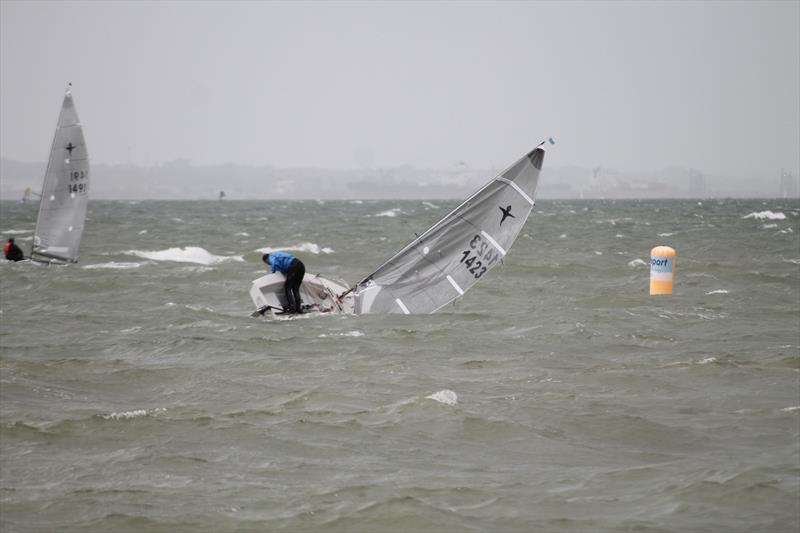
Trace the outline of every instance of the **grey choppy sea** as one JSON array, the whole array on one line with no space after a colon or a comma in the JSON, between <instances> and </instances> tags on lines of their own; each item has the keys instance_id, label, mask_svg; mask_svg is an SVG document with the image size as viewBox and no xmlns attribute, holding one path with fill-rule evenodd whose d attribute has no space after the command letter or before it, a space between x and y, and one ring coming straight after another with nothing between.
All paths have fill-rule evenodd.
<instances>
[{"instance_id":1,"label":"grey choppy sea","mask_svg":"<svg viewBox=\"0 0 800 533\"><path fill-rule=\"evenodd\" d=\"M466 531L797 532L800 528L800 201L776 200L541 201L503 264L457 302L430 316L304 316L279 322L250 318L249 282L263 274L259 248L292 250L312 272L354 283L456 204L438 201L312 202L91 202L79 264L57 267L0 261L0 528L3 532ZM663 243L678 252L674 295L648 296L649 249ZM37 207L2 201L0 208L0 237L15 237L28 251Z\"/></svg>"}]
</instances>

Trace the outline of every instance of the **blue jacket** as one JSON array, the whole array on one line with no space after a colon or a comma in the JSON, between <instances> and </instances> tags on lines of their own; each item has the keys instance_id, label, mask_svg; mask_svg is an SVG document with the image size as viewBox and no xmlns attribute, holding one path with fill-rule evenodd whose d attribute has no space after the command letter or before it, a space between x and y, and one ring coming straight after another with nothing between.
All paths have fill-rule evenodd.
<instances>
[{"instance_id":1,"label":"blue jacket","mask_svg":"<svg viewBox=\"0 0 800 533\"><path fill-rule=\"evenodd\" d=\"M272 273L279 271L284 274L287 274L292 262L295 258L291 255L287 253L279 251L274 251L269 253L269 257L268 260L270 264Z\"/></svg>"}]
</instances>

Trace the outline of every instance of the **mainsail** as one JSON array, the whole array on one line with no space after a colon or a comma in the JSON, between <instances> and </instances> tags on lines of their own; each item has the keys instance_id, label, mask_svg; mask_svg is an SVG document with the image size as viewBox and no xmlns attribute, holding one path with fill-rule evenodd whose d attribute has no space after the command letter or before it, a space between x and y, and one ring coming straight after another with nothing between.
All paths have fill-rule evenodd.
<instances>
[{"instance_id":1,"label":"mainsail","mask_svg":"<svg viewBox=\"0 0 800 533\"><path fill-rule=\"evenodd\" d=\"M401 250L354 287L354 310L356 314L379 313L431 313L459 297L488 273L506 255L531 212L545 151L543 142L479 190L441 220Z\"/></svg>"},{"instance_id":2,"label":"mainsail","mask_svg":"<svg viewBox=\"0 0 800 533\"><path fill-rule=\"evenodd\" d=\"M65 94L52 144L43 186L31 257L34 259L76 262L88 203L89 167L88 155L83 133L74 104L70 84Z\"/></svg>"}]
</instances>

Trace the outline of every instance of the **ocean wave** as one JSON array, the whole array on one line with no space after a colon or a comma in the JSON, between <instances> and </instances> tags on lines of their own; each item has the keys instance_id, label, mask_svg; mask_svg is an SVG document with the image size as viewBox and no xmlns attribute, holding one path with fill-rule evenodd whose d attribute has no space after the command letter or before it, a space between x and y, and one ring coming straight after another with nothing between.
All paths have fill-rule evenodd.
<instances>
[{"instance_id":1,"label":"ocean wave","mask_svg":"<svg viewBox=\"0 0 800 533\"><path fill-rule=\"evenodd\" d=\"M124 420L147 416L151 416L166 411L166 408L156 408L150 410L142 409L120 412L115 412L104 415L100 415L102 419L111 420Z\"/></svg>"},{"instance_id":2,"label":"ocean wave","mask_svg":"<svg viewBox=\"0 0 800 533\"><path fill-rule=\"evenodd\" d=\"M131 269L140 267L143 263L129 262L112 262L114 261L106 263L91 264L81 267L84 269Z\"/></svg>"},{"instance_id":3,"label":"ocean wave","mask_svg":"<svg viewBox=\"0 0 800 533\"><path fill-rule=\"evenodd\" d=\"M457 404L457 394L453 391L448 389L444 389L427 396L426 395L426 399L430 399L444 404L452 406Z\"/></svg>"},{"instance_id":4,"label":"ocean wave","mask_svg":"<svg viewBox=\"0 0 800 533\"><path fill-rule=\"evenodd\" d=\"M31 233L34 231L32 230L7 230L0 232L4 235L13 235Z\"/></svg>"},{"instance_id":5,"label":"ocean wave","mask_svg":"<svg viewBox=\"0 0 800 533\"><path fill-rule=\"evenodd\" d=\"M769 210L758 212L752 212L742 218L746 219L749 218L754 218L760 220L768 219L771 220L784 220L786 217L783 212L773 212Z\"/></svg>"},{"instance_id":6,"label":"ocean wave","mask_svg":"<svg viewBox=\"0 0 800 533\"><path fill-rule=\"evenodd\" d=\"M317 255L321 253L328 254L334 253L334 249L327 247L321 247L317 244L309 242L299 243L299 244L277 247L266 247L255 250L260 253L270 253L274 251L294 251L311 253Z\"/></svg>"},{"instance_id":7,"label":"ocean wave","mask_svg":"<svg viewBox=\"0 0 800 533\"><path fill-rule=\"evenodd\" d=\"M334 334L322 334L318 335L318 338L327 338L336 336L349 337L360 337L365 335L364 333L357 330L352 330L354 331L345 332Z\"/></svg>"},{"instance_id":8,"label":"ocean wave","mask_svg":"<svg viewBox=\"0 0 800 533\"><path fill-rule=\"evenodd\" d=\"M647 262L639 258L638 258L628 262L628 266L632 267L643 266L648 266Z\"/></svg>"},{"instance_id":9,"label":"ocean wave","mask_svg":"<svg viewBox=\"0 0 800 533\"><path fill-rule=\"evenodd\" d=\"M716 290L714 290L706 293L706 295L721 294L728 294L729 292L728 290L720 289Z\"/></svg>"},{"instance_id":10,"label":"ocean wave","mask_svg":"<svg viewBox=\"0 0 800 533\"><path fill-rule=\"evenodd\" d=\"M389 218L395 217L399 214L403 214L403 211L399 208L394 208L389 210L383 211L372 216L379 217L391 217Z\"/></svg>"},{"instance_id":11,"label":"ocean wave","mask_svg":"<svg viewBox=\"0 0 800 533\"><path fill-rule=\"evenodd\" d=\"M212 265L230 261L243 262L243 257L239 255L231 256L217 256L200 247L189 246L184 248L170 248L165 250L157 251L130 250L122 253L128 255L132 255L156 261L167 261L189 263L194 263L204 265Z\"/></svg>"}]
</instances>

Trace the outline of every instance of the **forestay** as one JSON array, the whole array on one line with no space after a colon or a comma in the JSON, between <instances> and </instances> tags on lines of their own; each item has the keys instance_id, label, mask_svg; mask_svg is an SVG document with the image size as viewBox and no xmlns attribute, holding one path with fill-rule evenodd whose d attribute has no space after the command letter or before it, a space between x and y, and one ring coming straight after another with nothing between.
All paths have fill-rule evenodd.
<instances>
[{"instance_id":1,"label":"forestay","mask_svg":"<svg viewBox=\"0 0 800 533\"><path fill-rule=\"evenodd\" d=\"M534 203L534 196L543 162L545 142L541 144L483 187L441 220L401 250L355 287L355 313L431 313L462 295L500 262L507 253L530 214Z\"/></svg>"},{"instance_id":2,"label":"forestay","mask_svg":"<svg viewBox=\"0 0 800 533\"><path fill-rule=\"evenodd\" d=\"M89 162L84 136L73 101L70 84L65 95L59 117L51 149L44 181L32 252L32 259L56 260L76 262L88 203L89 173Z\"/></svg>"}]
</instances>

